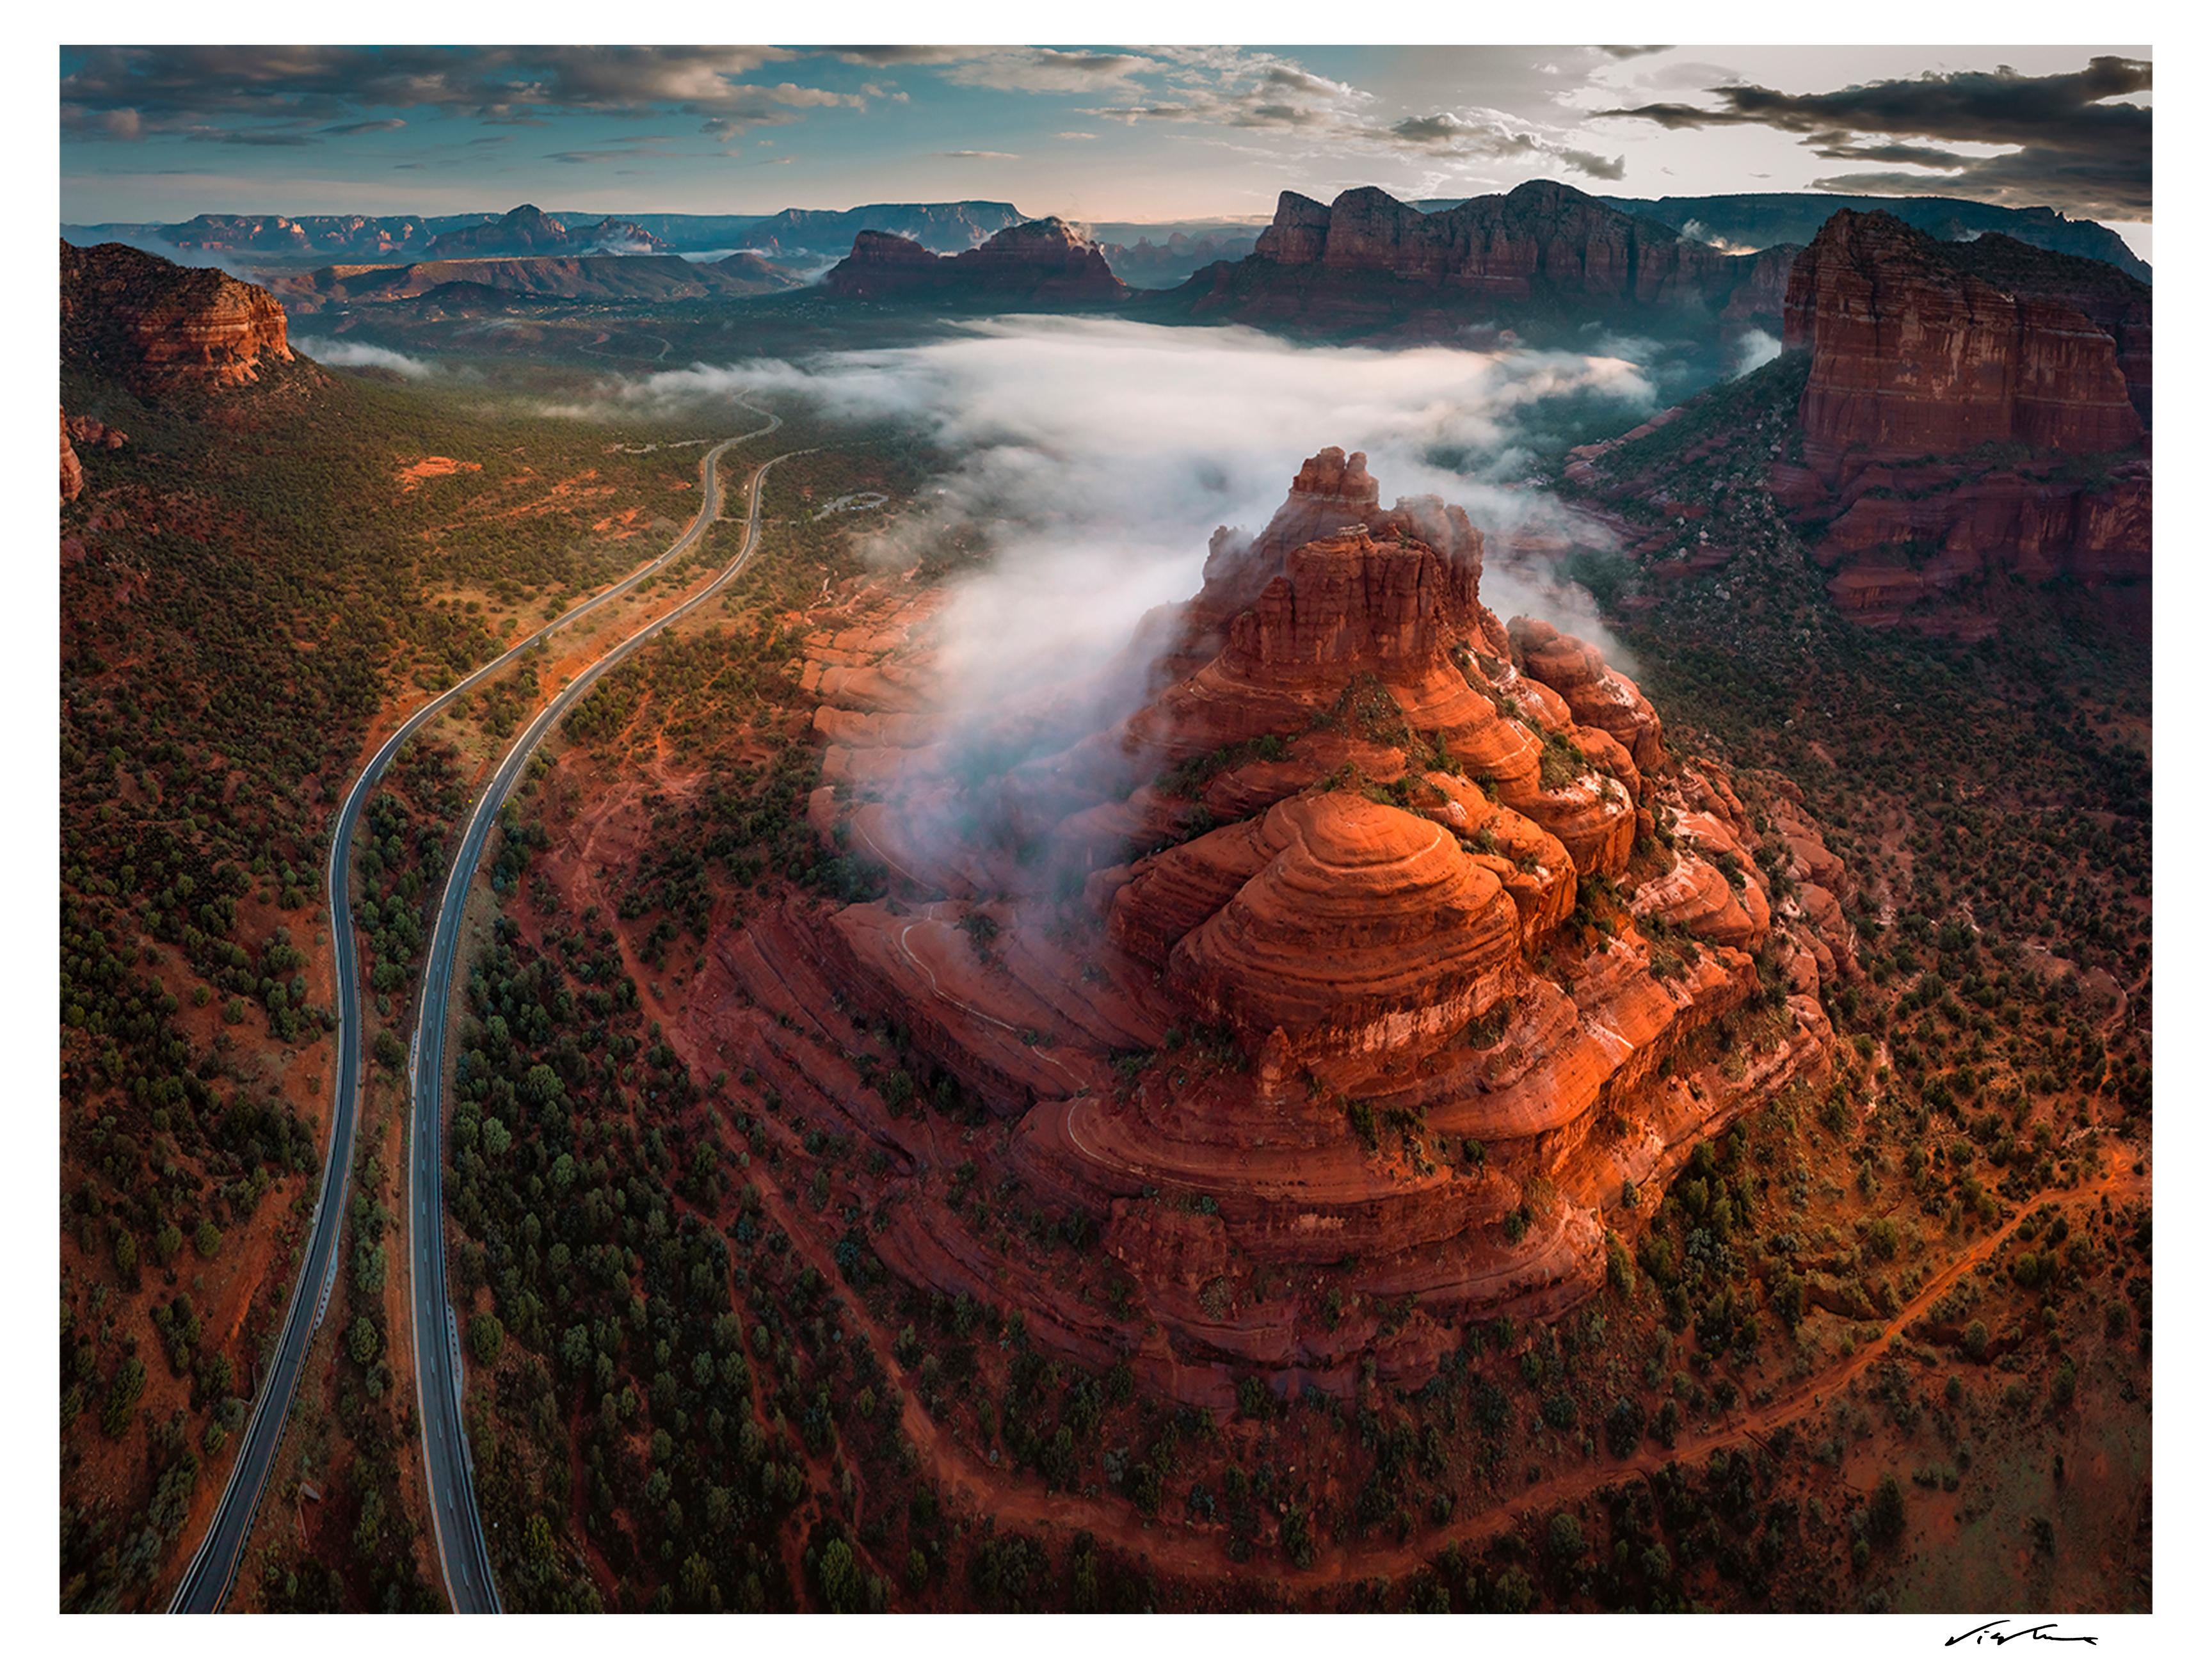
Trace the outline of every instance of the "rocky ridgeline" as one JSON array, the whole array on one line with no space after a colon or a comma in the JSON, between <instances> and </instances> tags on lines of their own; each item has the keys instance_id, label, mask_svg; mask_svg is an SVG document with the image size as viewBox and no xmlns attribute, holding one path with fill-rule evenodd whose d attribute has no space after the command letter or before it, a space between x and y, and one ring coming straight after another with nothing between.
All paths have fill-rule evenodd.
<instances>
[{"instance_id":1,"label":"rocky ridgeline","mask_svg":"<svg viewBox=\"0 0 2212 1659\"><path fill-rule=\"evenodd\" d=\"M824 291L842 298L885 301L925 300L954 303L1116 303L1127 297L1127 289L1109 266L1099 246L1059 218L1048 217L1002 229L974 248L946 257L933 253L918 241L887 232L863 230L855 237L851 253L824 277Z\"/></svg>"},{"instance_id":2,"label":"rocky ridgeline","mask_svg":"<svg viewBox=\"0 0 2212 1659\"><path fill-rule=\"evenodd\" d=\"M1219 1406L1244 1374L1347 1393L1364 1358L1400 1387L1430 1375L1468 1317L1558 1312L1597 1287L1625 1184L1657 1179L1736 1117L1828 1063L1820 986L1856 971L1837 894L1844 875L1800 814L1777 818L1787 894L1760 874L1751 819L1723 774L1674 753L1650 702L1592 647L1530 618L1507 625L1481 603L1483 538L1461 510L1429 497L1384 506L1363 457L1329 449L1307 461L1282 508L1259 536L1217 535L1200 593L1146 623L1158 691L1127 718L981 781L930 717L926 629L881 655L827 641L806 682L823 696L823 781L810 812L825 838L891 871L891 896L827 912L790 972L826 975L848 1002L895 1021L922 1058L1004 1116L1002 1158L1033 1200L1090 1215L1133 1293L1118 1311L1072 1292L973 1207L935 1194L925 1172L872 1242L885 1261L915 1282L1021 1307L1033 1337L1094 1364L1127 1355L1152 1387Z\"/></svg>"}]
</instances>

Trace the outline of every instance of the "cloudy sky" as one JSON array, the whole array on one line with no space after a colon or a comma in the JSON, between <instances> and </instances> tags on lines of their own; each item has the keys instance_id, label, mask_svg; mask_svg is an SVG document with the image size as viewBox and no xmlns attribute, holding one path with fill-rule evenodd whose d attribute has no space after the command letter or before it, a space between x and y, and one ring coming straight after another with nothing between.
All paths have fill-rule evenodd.
<instances>
[{"instance_id":1,"label":"cloudy sky","mask_svg":"<svg viewBox=\"0 0 2212 1659\"><path fill-rule=\"evenodd\" d=\"M2147 47L1510 46L1494 47L94 47L61 51L62 205L64 221L175 220L198 211L441 213L507 208L526 199L553 210L754 212L888 200L993 199L1090 222L1266 215L1284 187L1325 198L1358 184L1408 197L1469 195L1547 175L1601 193L1646 196L1818 188L1953 194L2014 205L2045 204L2116 225L2148 251L2151 68Z\"/></svg>"}]
</instances>

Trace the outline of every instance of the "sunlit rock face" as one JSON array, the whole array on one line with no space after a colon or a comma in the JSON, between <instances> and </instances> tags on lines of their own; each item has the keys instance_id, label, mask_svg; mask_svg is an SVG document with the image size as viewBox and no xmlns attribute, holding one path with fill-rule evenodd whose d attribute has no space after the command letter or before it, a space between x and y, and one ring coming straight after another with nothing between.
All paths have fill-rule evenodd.
<instances>
[{"instance_id":1,"label":"sunlit rock face","mask_svg":"<svg viewBox=\"0 0 2212 1659\"><path fill-rule=\"evenodd\" d=\"M64 358L100 368L149 399L180 390L217 390L252 384L267 362L291 361L284 313L267 291L210 267L185 267L116 243L82 250L65 242L60 243L62 347Z\"/></svg>"},{"instance_id":2,"label":"sunlit rock face","mask_svg":"<svg viewBox=\"0 0 2212 1659\"><path fill-rule=\"evenodd\" d=\"M1001 1156L1028 1202L1089 1217L1133 1299L1116 1315L1004 1254L971 1208L919 1196L896 1206L874 1243L884 1260L917 1282L1017 1303L1033 1336L1093 1364L1126 1355L1153 1387L1218 1404L1247 1372L1343 1390L1367 1357L1392 1381L1419 1382L1473 1316L1558 1312L1601 1282L1608 1205L1828 1058L1821 985L1856 971L1832 887L1771 892L1749 817L1724 775L1674 753L1649 701L1593 647L1534 618L1504 623L1482 603L1483 537L1461 510L1429 497L1385 507L1363 455L1329 449L1310 459L1259 535L1217 534L1199 593L1145 626L1160 653L1151 696L1126 717L978 776L972 732L947 733L921 715L930 680L926 626L884 651L823 645L824 768L812 820L831 844L890 872L890 897L836 908L822 921L820 966L850 1003L896 1021L926 1061L1002 1115ZM1790 819L1789 869L1844 879L1802 814ZM1341 1317L1352 1306L1411 1297L1411 1318Z\"/></svg>"}]
</instances>

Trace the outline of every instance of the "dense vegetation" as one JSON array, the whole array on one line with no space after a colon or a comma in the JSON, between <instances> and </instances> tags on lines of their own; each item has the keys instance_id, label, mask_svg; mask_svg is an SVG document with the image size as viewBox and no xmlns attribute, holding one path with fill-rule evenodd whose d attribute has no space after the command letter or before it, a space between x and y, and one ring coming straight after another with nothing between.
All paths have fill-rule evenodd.
<instances>
[{"instance_id":1,"label":"dense vegetation","mask_svg":"<svg viewBox=\"0 0 2212 1659\"><path fill-rule=\"evenodd\" d=\"M64 510L61 733L64 1606L131 1605L175 1537L200 1469L242 1420L238 1397L289 1286L289 1260L276 1238L320 1164L303 1058L335 1018L311 987L309 951L320 934L327 821L387 689L408 678L442 686L496 648L498 587L526 604L601 578L635 556L591 527L605 507L572 481L593 476L648 501L696 464L684 451L635 459L609 452L609 428L498 413L475 400L331 376L303 363L267 366L261 385L205 400L181 392L157 407L65 363L64 404L129 434L126 447L88 459L88 489ZM481 469L404 491L397 469L434 451L484 457ZM255 1304L242 1334L210 1336L196 1303ZM150 1382L139 1351L150 1342L168 1355ZM458 580L484 594L434 603Z\"/></svg>"}]
</instances>

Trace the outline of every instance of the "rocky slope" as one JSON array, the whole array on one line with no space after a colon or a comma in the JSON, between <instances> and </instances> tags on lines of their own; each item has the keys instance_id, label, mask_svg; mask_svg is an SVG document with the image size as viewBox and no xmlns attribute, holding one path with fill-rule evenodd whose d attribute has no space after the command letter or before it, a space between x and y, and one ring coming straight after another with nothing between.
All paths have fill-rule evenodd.
<instances>
[{"instance_id":1,"label":"rocky slope","mask_svg":"<svg viewBox=\"0 0 2212 1659\"><path fill-rule=\"evenodd\" d=\"M976 247L949 257L932 253L918 241L884 233L864 230L855 237L851 253L823 278L824 291L843 298L887 301L933 301L946 303L1116 303L1127 297L1128 289L1110 269L1098 246L1062 220L1049 217L1002 229Z\"/></svg>"},{"instance_id":2,"label":"rocky slope","mask_svg":"<svg viewBox=\"0 0 2212 1659\"><path fill-rule=\"evenodd\" d=\"M1286 191L1251 257L1199 272L1176 295L1194 313L1328 328L1373 327L1435 313L1465 318L1565 312L1718 312L1754 276L1756 263L1683 238L1671 227L1617 210L1593 197L1553 181L1537 179L1504 195L1482 197L1430 214L1370 187L1348 191L1328 205ZM1760 289L1746 293L1747 308Z\"/></svg>"},{"instance_id":3,"label":"rocky slope","mask_svg":"<svg viewBox=\"0 0 2212 1659\"><path fill-rule=\"evenodd\" d=\"M1604 1274L1606 1223L1630 1184L1662 1174L1739 1115L1827 1064L1820 985L1856 971L1835 895L1810 881L1782 897L1757 870L1752 820L1718 769L1674 752L1650 703L1589 646L1528 618L1507 626L1480 601L1484 539L1461 510L1425 497L1384 507L1362 456L1326 450L1303 466L1283 507L1259 536L1217 535L1199 594L1147 623L1158 690L1128 717L979 776L975 760L1007 734L941 729L929 718L927 629L884 655L824 645L808 676L827 752L810 817L831 843L892 872L892 896L833 912L811 963L855 1007L895 1023L928 1063L1005 1116L1003 1157L1018 1176L998 1197L1089 1217L1116 1289L1054 1282L986 1214L921 1186L872 1242L884 1261L918 1283L1020 1307L1031 1337L1095 1365L1126 1354L1151 1387L1218 1407L1243 1375L1347 1393L1364 1358L1398 1387L1418 1385L1473 1316L1555 1313L1590 1293Z\"/></svg>"},{"instance_id":4,"label":"rocky slope","mask_svg":"<svg viewBox=\"0 0 2212 1659\"><path fill-rule=\"evenodd\" d=\"M2064 575L2091 585L2149 579L2151 325L2149 290L2112 267L2036 249L1994 234L1969 244L1942 244L1887 214L1838 213L1793 266L1787 302L1785 342L1810 354L1796 423L1800 453L1775 467L1776 495L1808 520L1826 523L1814 556L1837 571L1831 590L1846 608L1887 621L1917 602L1995 572L2036 581Z\"/></svg>"},{"instance_id":5,"label":"rocky slope","mask_svg":"<svg viewBox=\"0 0 2212 1659\"><path fill-rule=\"evenodd\" d=\"M61 349L64 364L74 362L112 376L143 398L155 398L179 390L217 390L252 383L267 362L291 361L283 312L267 291L210 268L182 266L115 243L82 250L64 241L60 246Z\"/></svg>"}]
</instances>

